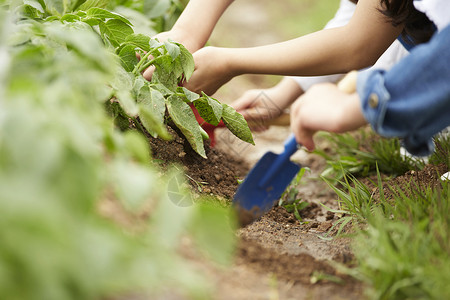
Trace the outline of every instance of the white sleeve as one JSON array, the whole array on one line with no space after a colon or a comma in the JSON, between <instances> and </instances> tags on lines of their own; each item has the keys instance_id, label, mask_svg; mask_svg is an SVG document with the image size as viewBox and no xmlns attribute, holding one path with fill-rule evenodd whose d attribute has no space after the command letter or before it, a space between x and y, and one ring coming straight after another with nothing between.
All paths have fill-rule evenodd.
<instances>
[{"instance_id":1,"label":"white sleeve","mask_svg":"<svg viewBox=\"0 0 450 300\"><path fill-rule=\"evenodd\" d=\"M351 18L354 12L356 5L348 0L341 0L340 5L335 15L326 25L324 29L339 27L346 25ZM318 76L298 77L290 77L294 80L299 84L303 91L307 90L313 85L324 82L335 82L339 80L344 74L337 74L335 75Z\"/></svg>"},{"instance_id":2,"label":"white sleeve","mask_svg":"<svg viewBox=\"0 0 450 300\"><path fill-rule=\"evenodd\" d=\"M439 31L446 27L446 26L450 25L450 1L446 0L423 0L421 1L414 1L414 5L416 9L426 14L426 15L437 27Z\"/></svg>"},{"instance_id":3,"label":"white sleeve","mask_svg":"<svg viewBox=\"0 0 450 300\"><path fill-rule=\"evenodd\" d=\"M373 66L368 69L374 68L388 70L403 58L409 54L409 51L397 40L395 40L391 45L382 55Z\"/></svg>"}]
</instances>

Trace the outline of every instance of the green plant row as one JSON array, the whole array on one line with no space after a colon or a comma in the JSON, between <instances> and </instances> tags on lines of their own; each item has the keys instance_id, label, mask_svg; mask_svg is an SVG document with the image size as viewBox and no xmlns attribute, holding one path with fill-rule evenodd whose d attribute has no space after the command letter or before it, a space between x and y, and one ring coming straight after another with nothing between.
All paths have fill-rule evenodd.
<instances>
[{"instance_id":1,"label":"green plant row","mask_svg":"<svg viewBox=\"0 0 450 300\"><path fill-rule=\"evenodd\" d=\"M21 20L22 26L27 26L30 37L41 34L45 36L58 35L61 43L87 56L102 69L110 67L101 64L94 55L94 49L90 49L83 41L69 37L73 32L85 30L95 32L99 35L107 48L111 49L120 60L121 68L116 68L116 76L110 84L110 97L113 101L107 102L109 109L118 120L117 124L126 124L125 119L132 119L139 129L148 131L152 136L170 139L165 127L168 121L173 121L187 139L194 150L202 156L206 157L203 140L207 135L198 123L192 110L190 104L196 107L201 117L210 124L217 125L222 120L234 135L245 141L254 144L252 135L244 118L230 106L204 94L199 95L177 85L184 80L189 80L194 70L194 63L191 53L181 44L171 41L161 42L142 34L135 34L131 22L119 14L98 7L98 1L87 1L69 12L63 8L64 14L60 13L61 8L49 6L45 1L29 1L21 7L27 19ZM140 74L150 66L155 67L151 82L146 81ZM34 43L30 40L25 42Z\"/></svg>"},{"instance_id":2,"label":"green plant row","mask_svg":"<svg viewBox=\"0 0 450 300\"><path fill-rule=\"evenodd\" d=\"M116 105L130 117L137 118L139 112L148 111L150 121L163 115L148 104L153 98L138 98L136 93L155 93L170 112L185 106L190 93L177 87L171 90L159 82L146 83L132 72L126 71L125 55L117 55L117 49L123 49L142 38L150 43L150 39L131 33L128 22L120 15L94 7L95 1L47 1L0 1L0 277L0 298L13 300L34 299L105 299L109 297L132 295L156 295L169 289L172 293L206 299L207 282L178 252L184 239L189 238L203 252L220 263L230 262L234 245L233 217L224 208L208 205L194 205L183 208L175 204L171 192L176 191L177 197L190 195L173 183L184 177L175 171L164 174L152 164L147 140L135 131L119 131L105 108ZM155 46L157 56L170 55L170 64L181 63L181 46L173 43ZM164 125L148 125L149 130L164 132ZM204 96L194 100L218 103ZM172 59L174 49L180 49L180 54ZM181 104L171 104L177 99ZM127 35L119 35L122 29Z\"/></svg>"}]
</instances>

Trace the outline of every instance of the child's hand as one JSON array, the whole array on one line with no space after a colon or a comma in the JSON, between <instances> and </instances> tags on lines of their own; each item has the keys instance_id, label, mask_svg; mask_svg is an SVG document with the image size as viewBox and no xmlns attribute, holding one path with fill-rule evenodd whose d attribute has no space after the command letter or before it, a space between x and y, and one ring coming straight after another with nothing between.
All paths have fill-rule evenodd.
<instances>
[{"instance_id":1,"label":"child's hand","mask_svg":"<svg viewBox=\"0 0 450 300\"><path fill-rule=\"evenodd\" d=\"M195 70L188 82L184 83L185 88L197 93L201 93L202 91L208 95L212 95L224 84L233 78L234 74L228 65L227 49L214 47L206 47L199 50L193 54L195 65Z\"/></svg>"},{"instance_id":2,"label":"child's hand","mask_svg":"<svg viewBox=\"0 0 450 300\"><path fill-rule=\"evenodd\" d=\"M192 37L192 35L180 30L175 29L168 31L159 33L152 38L157 38L160 42L164 42L168 40L172 40L181 44L185 47L192 53L193 53L199 49L198 43L196 39ZM145 70L142 75L146 79L150 81L154 72L155 68L154 66L151 66Z\"/></svg>"},{"instance_id":3,"label":"child's hand","mask_svg":"<svg viewBox=\"0 0 450 300\"><path fill-rule=\"evenodd\" d=\"M275 103L275 97L273 89L252 89L247 91L239 98L231 104L246 120L251 129L255 131L264 131L269 127L266 125L267 121L275 118L281 115L285 107L279 107L277 103Z\"/></svg>"},{"instance_id":4,"label":"child's hand","mask_svg":"<svg viewBox=\"0 0 450 300\"><path fill-rule=\"evenodd\" d=\"M231 104L236 110L244 116L252 130L261 131L268 128L267 123L281 115L285 109L291 105L303 92L297 82L291 78L285 76L278 84L273 87L265 89L254 89L246 91L244 94Z\"/></svg>"},{"instance_id":5,"label":"child's hand","mask_svg":"<svg viewBox=\"0 0 450 300\"><path fill-rule=\"evenodd\" d=\"M309 150L313 150L314 146L313 135L318 131L326 131L340 133L356 129L367 124L362 113L359 97L356 93L348 94L339 90L335 84L325 83L316 85L311 88L293 104L291 111L291 129L295 135L297 142L303 145Z\"/></svg>"}]
</instances>

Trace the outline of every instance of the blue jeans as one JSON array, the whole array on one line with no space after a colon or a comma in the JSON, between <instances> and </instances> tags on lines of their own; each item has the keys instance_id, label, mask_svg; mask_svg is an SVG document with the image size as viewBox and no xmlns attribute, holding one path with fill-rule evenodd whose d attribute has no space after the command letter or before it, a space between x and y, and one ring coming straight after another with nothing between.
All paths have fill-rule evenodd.
<instances>
[{"instance_id":1,"label":"blue jeans","mask_svg":"<svg viewBox=\"0 0 450 300\"><path fill-rule=\"evenodd\" d=\"M435 149L431 138L450 124L450 25L435 35L429 42L415 47L411 50L410 54L388 71L379 70L363 71L358 74L357 90L362 102L363 114L376 132L383 136L390 137L399 137L403 139L404 146L411 154L421 156L428 155Z\"/></svg>"}]
</instances>

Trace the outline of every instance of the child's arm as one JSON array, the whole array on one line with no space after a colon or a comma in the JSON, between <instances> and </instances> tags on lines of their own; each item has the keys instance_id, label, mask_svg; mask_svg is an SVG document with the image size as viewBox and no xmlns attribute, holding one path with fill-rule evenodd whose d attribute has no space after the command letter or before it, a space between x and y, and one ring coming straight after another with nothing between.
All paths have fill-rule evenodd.
<instances>
[{"instance_id":1,"label":"child's arm","mask_svg":"<svg viewBox=\"0 0 450 300\"><path fill-rule=\"evenodd\" d=\"M358 78L358 94L349 95L339 91L336 86L323 84L314 86L294 104L291 113L291 127L296 136L297 141L303 144L310 150L314 148L313 137L314 133L320 130L334 132L343 132L355 129L369 122L376 132L383 136L402 138L406 149L414 155L429 155L433 149L432 137L450 124L450 52L447 47L450 43L450 25L432 38L430 42L414 48L408 56L403 59L389 71L375 70L360 72Z\"/></svg>"},{"instance_id":2,"label":"child's arm","mask_svg":"<svg viewBox=\"0 0 450 300\"><path fill-rule=\"evenodd\" d=\"M190 0L188 4L170 31L160 33L155 36L159 41L165 41L169 39L173 40L182 44L192 53L203 47L209 38L216 24L223 13L234 0ZM144 71L143 75L147 80L151 80L155 68L151 66Z\"/></svg>"},{"instance_id":3,"label":"child's arm","mask_svg":"<svg viewBox=\"0 0 450 300\"><path fill-rule=\"evenodd\" d=\"M380 7L379 0L359 0L355 13L349 23L342 27L324 30L285 42L265 46L249 48L222 48L208 47L201 49L194 54L197 69L185 87L197 92L203 91L208 94L212 94L221 86L235 76L246 73L259 74L292 75L306 76L311 75L322 75L340 73L345 73L354 69L360 69L373 64L402 31L403 26L394 27L384 15L379 11Z\"/></svg>"},{"instance_id":4,"label":"child's arm","mask_svg":"<svg viewBox=\"0 0 450 300\"><path fill-rule=\"evenodd\" d=\"M165 39L170 38L181 43L192 53L203 47L209 38L216 24L223 13L234 0L190 0L188 4L170 31L159 34L156 36L160 39Z\"/></svg>"}]
</instances>

